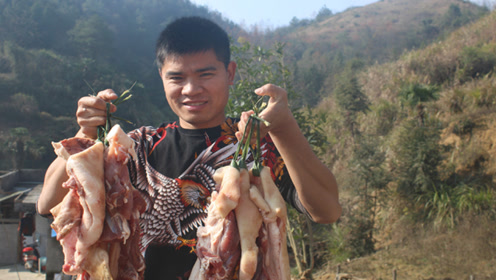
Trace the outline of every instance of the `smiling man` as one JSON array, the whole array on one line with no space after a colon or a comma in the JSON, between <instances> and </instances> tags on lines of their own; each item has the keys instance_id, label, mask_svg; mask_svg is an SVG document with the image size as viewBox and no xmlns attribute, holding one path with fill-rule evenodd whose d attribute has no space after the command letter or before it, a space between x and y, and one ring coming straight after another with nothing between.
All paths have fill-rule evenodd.
<instances>
[{"instance_id":1,"label":"smiling man","mask_svg":"<svg viewBox=\"0 0 496 280\"><path fill-rule=\"evenodd\" d=\"M145 213L139 218L142 231L141 245L146 262L145 279L187 279L196 259L194 248L196 241L196 230L205 218L209 197L215 187L212 177L215 170L229 162L251 112L243 113L240 119L226 118L225 109L229 95L229 88L233 83L237 64L231 60L228 34L212 21L197 17L188 17L176 20L167 26L158 38L156 49L156 61L167 101L178 118L176 121L166 122L158 127L142 127L128 133L136 142L137 159L129 163L133 185L139 190L147 202ZM270 167L277 186L288 203L318 223L331 223L337 220L341 213L338 197L338 188L333 174L315 155L300 130L288 106L287 92L283 89L269 84L255 90L255 94L270 96L267 108L259 114L270 123L269 127L262 127L263 164ZM83 97L78 101L77 119L80 129L76 137L96 139L97 127L105 123L106 104L118 96L109 89L99 92L96 97ZM49 214L49 210L60 202L67 191L61 186L67 179L64 160L57 158L47 170L43 190L38 202L38 209L41 214ZM111 104L111 112L117 109Z\"/></svg>"},{"instance_id":2,"label":"smiling man","mask_svg":"<svg viewBox=\"0 0 496 280\"><path fill-rule=\"evenodd\" d=\"M189 129L214 127L224 122L225 118L224 110L227 104L229 93L229 88L224 85L231 85L233 81L236 67L235 62L229 62L226 68L224 63L218 60L214 50L208 50L198 53L188 54L178 57L173 56L165 60L162 67L159 71L162 79L167 101L174 112L179 118L179 125L184 128Z\"/></svg>"}]
</instances>

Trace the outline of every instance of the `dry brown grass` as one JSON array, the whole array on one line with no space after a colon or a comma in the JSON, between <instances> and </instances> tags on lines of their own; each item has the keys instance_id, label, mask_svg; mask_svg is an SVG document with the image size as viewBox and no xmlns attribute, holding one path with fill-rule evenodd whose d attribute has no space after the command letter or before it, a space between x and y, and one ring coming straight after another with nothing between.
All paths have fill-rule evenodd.
<instances>
[{"instance_id":1,"label":"dry brown grass","mask_svg":"<svg viewBox=\"0 0 496 280\"><path fill-rule=\"evenodd\" d=\"M394 244L381 247L378 252L373 255L350 261L341 265L341 272L352 274L353 276L370 279L392 279L392 271L396 269L399 280L410 279L467 279L472 275L479 280L485 280L496 279L496 224L494 219L484 216L468 216L463 219L455 230L434 231L410 224L404 220L396 224L395 234L391 237L397 240ZM315 274L314 280L326 280L335 279L336 264L329 264L329 266Z\"/></svg>"},{"instance_id":2,"label":"dry brown grass","mask_svg":"<svg viewBox=\"0 0 496 280\"><path fill-rule=\"evenodd\" d=\"M372 25L378 34L395 34L402 37L401 33L410 31L412 24L416 24L421 23L423 19L428 19L434 16L444 15L448 10L451 4L459 5L461 9L469 9L473 8L470 3L465 3L460 1L446 0L418 0L414 1L406 0L386 0L376 2L363 7L356 7L335 15L323 21L316 25L301 30L291 36L301 37L305 40L313 41L325 38L333 42L338 35L346 33L351 40L359 34L363 34ZM391 40L394 40L395 36L391 36Z\"/></svg>"},{"instance_id":3,"label":"dry brown grass","mask_svg":"<svg viewBox=\"0 0 496 280\"><path fill-rule=\"evenodd\" d=\"M462 28L451 34L448 38L443 41L432 44L423 49L406 53L402 58L394 62L386 64L372 66L366 71L362 73L360 80L364 92L373 102L379 99L385 99L391 101L395 101L400 88L405 84L413 82L424 84L441 84L447 89L454 87L459 86L460 81L456 80L456 71L459 64L459 58L462 51L465 47L474 46L478 46L496 43L496 11L475 23Z\"/></svg>"}]
</instances>

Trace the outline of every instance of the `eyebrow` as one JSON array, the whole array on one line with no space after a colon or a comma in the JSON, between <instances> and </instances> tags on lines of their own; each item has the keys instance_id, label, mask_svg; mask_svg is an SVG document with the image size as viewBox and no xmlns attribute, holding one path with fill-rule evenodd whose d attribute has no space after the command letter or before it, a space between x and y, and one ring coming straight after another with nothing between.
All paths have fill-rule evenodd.
<instances>
[{"instance_id":1,"label":"eyebrow","mask_svg":"<svg viewBox=\"0 0 496 280\"><path fill-rule=\"evenodd\" d=\"M213 71L217 70L217 67L213 66L210 66L202 68L196 70L195 73L200 73L204 72ZM183 74L183 72L177 71L167 71L166 74L166 76L174 76Z\"/></svg>"}]
</instances>

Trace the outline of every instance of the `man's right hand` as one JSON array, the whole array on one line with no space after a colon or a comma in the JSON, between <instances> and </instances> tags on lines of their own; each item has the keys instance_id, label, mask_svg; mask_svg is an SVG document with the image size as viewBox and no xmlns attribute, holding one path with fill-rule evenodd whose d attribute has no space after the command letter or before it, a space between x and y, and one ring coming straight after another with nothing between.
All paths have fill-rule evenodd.
<instances>
[{"instance_id":1,"label":"man's right hand","mask_svg":"<svg viewBox=\"0 0 496 280\"><path fill-rule=\"evenodd\" d=\"M106 122L107 108L106 104L118 98L117 94L111 89L107 89L102 91L101 91L95 96L86 96L81 98L78 102L78 106L76 114L77 119L80 129L76 136L81 137L87 138L96 139L98 134L97 133L98 126L105 125ZM112 104L110 106L110 112L112 113L116 111L116 106Z\"/></svg>"},{"instance_id":2,"label":"man's right hand","mask_svg":"<svg viewBox=\"0 0 496 280\"><path fill-rule=\"evenodd\" d=\"M76 113L77 121L80 127L76 137L82 137L96 139L98 126L105 125L106 117L107 104L118 97L113 90L109 89L100 92L95 96L90 96L82 97L78 102L78 108ZM37 207L38 213L45 215L50 214L50 210L62 201L69 189L61 187L69 178L66 172L66 162L63 158L57 157L48 168L45 177L43 188L38 200ZM111 104L110 111L112 113L116 111L116 106Z\"/></svg>"}]
</instances>

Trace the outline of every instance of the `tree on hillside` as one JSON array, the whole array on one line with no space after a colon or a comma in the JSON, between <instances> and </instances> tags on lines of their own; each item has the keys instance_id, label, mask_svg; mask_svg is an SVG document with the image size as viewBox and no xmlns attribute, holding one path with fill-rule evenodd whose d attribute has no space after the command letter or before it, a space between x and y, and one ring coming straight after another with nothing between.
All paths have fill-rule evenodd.
<instances>
[{"instance_id":1,"label":"tree on hillside","mask_svg":"<svg viewBox=\"0 0 496 280\"><path fill-rule=\"evenodd\" d=\"M31 14L31 7L32 3L29 1L0 1L0 38L3 40L13 41L22 46L27 47L34 47L39 39L38 28L38 24Z\"/></svg>"},{"instance_id":2,"label":"tree on hillside","mask_svg":"<svg viewBox=\"0 0 496 280\"><path fill-rule=\"evenodd\" d=\"M393 144L390 147L394 154L393 161L394 177L397 184L397 192L402 196L413 201L416 197L433 189L440 183L438 168L442 161L441 148L439 143L440 133L436 120L431 120L425 126L421 126L414 118L403 122L394 138Z\"/></svg>"},{"instance_id":3,"label":"tree on hillside","mask_svg":"<svg viewBox=\"0 0 496 280\"><path fill-rule=\"evenodd\" d=\"M333 15L332 11L324 5L319 11L315 19L318 22L320 22L324 20Z\"/></svg>"},{"instance_id":4,"label":"tree on hillside","mask_svg":"<svg viewBox=\"0 0 496 280\"><path fill-rule=\"evenodd\" d=\"M33 159L39 158L45 153L45 149L34 142L28 129L24 127L18 127L12 128L9 132L9 136L5 143L1 146L4 147L0 150L0 154L4 154L11 159L11 166L13 170L22 169L25 165L25 161L29 155Z\"/></svg>"},{"instance_id":5,"label":"tree on hillside","mask_svg":"<svg viewBox=\"0 0 496 280\"><path fill-rule=\"evenodd\" d=\"M375 252L375 240L374 235L375 219L378 203L378 190L383 190L392 179L385 165L386 159L386 152L381 148L379 139L375 135L359 136L353 150L353 154L349 162L349 166L356 176L354 181L356 185L353 189L353 193L357 196L358 202L353 211L348 216L345 226L349 227L350 232L345 240L350 257L360 257Z\"/></svg>"},{"instance_id":6,"label":"tree on hillside","mask_svg":"<svg viewBox=\"0 0 496 280\"><path fill-rule=\"evenodd\" d=\"M427 20L422 20L422 23L421 28L419 32L420 34L418 35L424 36L427 38L433 39L438 37L439 33L440 32L438 27L437 26L433 24L433 19L425 19Z\"/></svg>"},{"instance_id":7,"label":"tree on hillside","mask_svg":"<svg viewBox=\"0 0 496 280\"><path fill-rule=\"evenodd\" d=\"M317 65L313 65L308 69L301 69L301 77L304 82L302 93L301 92L303 103L312 107L318 104L321 99L321 94L320 92L326 77L325 72L321 69L319 69Z\"/></svg>"},{"instance_id":8,"label":"tree on hillside","mask_svg":"<svg viewBox=\"0 0 496 280\"><path fill-rule=\"evenodd\" d=\"M339 107L342 111L345 117L345 123L354 138L358 134L357 117L359 113L363 113L369 110L369 105L370 103L367 97L362 91L356 74L363 65L360 60L353 60L346 65L346 69L339 77L336 86L333 92L333 95Z\"/></svg>"},{"instance_id":9,"label":"tree on hillside","mask_svg":"<svg viewBox=\"0 0 496 280\"><path fill-rule=\"evenodd\" d=\"M59 51L62 53L67 53L68 44L67 31L71 29L74 25L74 19L79 17L79 7L74 2L75 0L70 1L66 0L53 0L49 1L33 1L31 8L32 18L37 24L37 30L35 31L38 35L39 39L36 43L36 48L50 49Z\"/></svg>"},{"instance_id":10,"label":"tree on hillside","mask_svg":"<svg viewBox=\"0 0 496 280\"><path fill-rule=\"evenodd\" d=\"M114 47L113 44L113 33L101 17L97 15L94 15L87 18L82 18L76 21L76 25L68 33L72 44L79 56L97 59L104 59L108 57Z\"/></svg>"},{"instance_id":11,"label":"tree on hillside","mask_svg":"<svg viewBox=\"0 0 496 280\"><path fill-rule=\"evenodd\" d=\"M456 29L473 21L473 19L479 17L470 10L462 10L458 4L451 4L447 12L441 17L440 22L440 29L445 31L447 33L451 32ZM482 11L479 11L479 13L487 12L487 8L481 8Z\"/></svg>"}]
</instances>

